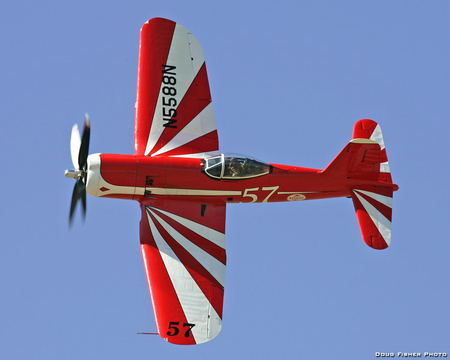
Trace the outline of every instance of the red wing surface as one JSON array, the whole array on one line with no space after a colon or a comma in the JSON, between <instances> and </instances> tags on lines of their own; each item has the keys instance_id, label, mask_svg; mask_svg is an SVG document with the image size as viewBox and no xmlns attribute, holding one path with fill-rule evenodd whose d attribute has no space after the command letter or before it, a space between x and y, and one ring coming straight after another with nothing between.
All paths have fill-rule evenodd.
<instances>
[{"instance_id":1,"label":"red wing surface","mask_svg":"<svg viewBox=\"0 0 450 360\"><path fill-rule=\"evenodd\" d=\"M225 204L210 204L206 205L198 203L169 201L158 201L141 205L142 215L140 226L141 249L156 321L159 334L169 342L179 344L196 344L206 342L214 338L221 331L226 259L225 246Z\"/></svg>"},{"instance_id":2,"label":"red wing surface","mask_svg":"<svg viewBox=\"0 0 450 360\"><path fill-rule=\"evenodd\" d=\"M150 155L203 157L207 154L214 155L218 152L218 138L204 58L203 51L197 39L184 27L169 20L158 18L149 21L141 28L138 73L135 127L135 155Z\"/></svg>"}]
</instances>

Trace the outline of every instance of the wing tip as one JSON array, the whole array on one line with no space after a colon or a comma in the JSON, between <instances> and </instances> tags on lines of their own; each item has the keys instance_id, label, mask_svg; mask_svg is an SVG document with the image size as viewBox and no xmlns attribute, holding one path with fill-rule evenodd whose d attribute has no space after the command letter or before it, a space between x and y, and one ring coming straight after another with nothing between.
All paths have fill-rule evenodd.
<instances>
[{"instance_id":1,"label":"wing tip","mask_svg":"<svg viewBox=\"0 0 450 360\"><path fill-rule=\"evenodd\" d=\"M141 31L143 27L149 24L161 22L163 22L175 24L175 22L169 19L159 17L155 17L148 20L144 23L141 29Z\"/></svg>"}]
</instances>

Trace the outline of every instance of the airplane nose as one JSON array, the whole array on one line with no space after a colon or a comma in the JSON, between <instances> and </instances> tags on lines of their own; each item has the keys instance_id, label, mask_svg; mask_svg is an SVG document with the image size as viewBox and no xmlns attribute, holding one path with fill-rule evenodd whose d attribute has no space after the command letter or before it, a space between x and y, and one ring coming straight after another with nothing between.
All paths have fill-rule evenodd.
<instances>
[{"instance_id":1,"label":"airplane nose","mask_svg":"<svg viewBox=\"0 0 450 360\"><path fill-rule=\"evenodd\" d=\"M87 163L87 171L86 190L88 195L94 196L98 196L99 186L101 176L100 172L101 164L101 160L99 152L98 154L92 154L88 156Z\"/></svg>"}]
</instances>

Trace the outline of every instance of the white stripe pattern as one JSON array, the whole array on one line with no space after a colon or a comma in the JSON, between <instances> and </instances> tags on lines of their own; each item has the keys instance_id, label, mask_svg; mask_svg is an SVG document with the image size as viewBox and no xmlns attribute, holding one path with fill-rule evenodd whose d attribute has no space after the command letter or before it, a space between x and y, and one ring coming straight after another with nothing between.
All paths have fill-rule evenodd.
<instances>
[{"instance_id":1,"label":"white stripe pattern","mask_svg":"<svg viewBox=\"0 0 450 360\"><path fill-rule=\"evenodd\" d=\"M389 196L382 195L377 193L367 191L358 189L353 191L358 191L358 192L363 194L391 208L392 208L393 202L393 198Z\"/></svg>"},{"instance_id":2,"label":"white stripe pattern","mask_svg":"<svg viewBox=\"0 0 450 360\"><path fill-rule=\"evenodd\" d=\"M200 44L196 38L187 29L180 25L176 24L166 64L177 68L172 71L176 73L176 95L172 96L176 101L177 105L179 105L187 92L204 63L204 55ZM215 118L211 102L195 119L184 128L161 149L151 156L155 156L177 148L216 129ZM152 151L165 129L162 114L163 105L162 102L164 84L161 84L155 110L151 127L144 154L148 155Z\"/></svg>"},{"instance_id":3,"label":"white stripe pattern","mask_svg":"<svg viewBox=\"0 0 450 360\"><path fill-rule=\"evenodd\" d=\"M212 103L210 103L175 136L165 145L159 150L152 154L152 156L156 156L166 152L170 151L186 144L190 142L215 130L216 130L216 126L215 121L211 121L211 119L214 120L214 115Z\"/></svg>"},{"instance_id":4,"label":"white stripe pattern","mask_svg":"<svg viewBox=\"0 0 450 360\"><path fill-rule=\"evenodd\" d=\"M380 146L382 152L385 148L385 145L381 129L381 128L378 123L369 139L376 141ZM380 172L383 173L390 173L390 169L388 161L387 161L380 164Z\"/></svg>"},{"instance_id":5,"label":"white stripe pattern","mask_svg":"<svg viewBox=\"0 0 450 360\"><path fill-rule=\"evenodd\" d=\"M167 65L176 66L177 89L177 93L174 97L178 105L186 93L196 74L194 73L190 59L190 52L187 31L185 28L178 24L176 24L167 61ZM162 99L163 95L162 90L165 84L161 83L160 89L154 115L145 152L146 155L151 151L157 142L165 128L163 125L162 108ZM186 61L180 61L180 59L184 60Z\"/></svg>"},{"instance_id":6,"label":"white stripe pattern","mask_svg":"<svg viewBox=\"0 0 450 360\"><path fill-rule=\"evenodd\" d=\"M165 230L167 231L172 238L176 241L200 263L224 288L225 282L225 265L223 264L204 250L199 247L193 243L188 239L181 234L158 215L150 209L149 210L151 213Z\"/></svg>"},{"instance_id":7,"label":"white stripe pattern","mask_svg":"<svg viewBox=\"0 0 450 360\"><path fill-rule=\"evenodd\" d=\"M184 313L188 322L195 325L192 329L192 334L197 344L208 341L213 338L220 332L222 321L219 316L193 278L174 252L161 235L148 212L147 216L152 234L159 251Z\"/></svg>"},{"instance_id":8,"label":"white stripe pattern","mask_svg":"<svg viewBox=\"0 0 450 360\"><path fill-rule=\"evenodd\" d=\"M388 161L385 162L381 163L380 164L380 172L383 173L390 173L390 169Z\"/></svg>"},{"instance_id":9,"label":"white stripe pattern","mask_svg":"<svg viewBox=\"0 0 450 360\"><path fill-rule=\"evenodd\" d=\"M193 189L187 189L167 188L147 187L146 189L150 191L154 195L160 195L183 196L238 196L242 195L242 191L237 191L229 190L231 191L217 190Z\"/></svg>"},{"instance_id":10,"label":"white stripe pattern","mask_svg":"<svg viewBox=\"0 0 450 360\"><path fill-rule=\"evenodd\" d=\"M216 151L203 152L199 153L188 154L178 155L173 155L170 157L176 157L193 158L197 158L202 159L206 158L213 157L220 155L220 153L217 149Z\"/></svg>"},{"instance_id":11,"label":"white stripe pattern","mask_svg":"<svg viewBox=\"0 0 450 360\"><path fill-rule=\"evenodd\" d=\"M386 148L385 147L384 141L381 129L381 127L377 124L371 136L370 135L370 139L377 142L380 145L381 151Z\"/></svg>"},{"instance_id":12,"label":"white stripe pattern","mask_svg":"<svg viewBox=\"0 0 450 360\"><path fill-rule=\"evenodd\" d=\"M212 242L225 250L225 234L213 229L190 220L163 210L148 206L148 208L158 211L184 226L194 232L206 239Z\"/></svg>"},{"instance_id":13,"label":"white stripe pattern","mask_svg":"<svg viewBox=\"0 0 450 360\"><path fill-rule=\"evenodd\" d=\"M361 196L358 192L365 194L370 197L378 201L387 206L392 207L392 198L389 200L385 199L389 197L378 194L366 191L353 189L354 193L357 197L370 217L374 224L377 228L388 246L390 245L391 241L391 221L388 219L379 211L371 204Z\"/></svg>"}]
</instances>

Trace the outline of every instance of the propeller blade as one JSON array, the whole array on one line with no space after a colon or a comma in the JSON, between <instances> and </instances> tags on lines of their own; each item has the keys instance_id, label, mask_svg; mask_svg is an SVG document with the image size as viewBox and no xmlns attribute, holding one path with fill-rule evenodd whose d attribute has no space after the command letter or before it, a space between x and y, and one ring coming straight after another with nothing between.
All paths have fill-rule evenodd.
<instances>
[{"instance_id":1,"label":"propeller blade","mask_svg":"<svg viewBox=\"0 0 450 360\"><path fill-rule=\"evenodd\" d=\"M86 186L82 178L78 178L74 188L72 197L71 204L69 219L69 226L71 225L73 217L78 201L80 199L82 203L82 207L83 219L85 218L86 210Z\"/></svg>"},{"instance_id":2,"label":"propeller blade","mask_svg":"<svg viewBox=\"0 0 450 360\"><path fill-rule=\"evenodd\" d=\"M79 198L81 199L82 205L82 209L83 219L85 219L86 209L86 186L82 179L79 179L77 182Z\"/></svg>"},{"instance_id":3,"label":"propeller blade","mask_svg":"<svg viewBox=\"0 0 450 360\"><path fill-rule=\"evenodd\" d=\"M85 219L86 209L86 185L87 177L86 168L89 149L90 135L90 117L86 112L85 117L85 126L82 138L80 138L79 127L75 124L73 127L71 136L70 147L72 160L75 170L66 170L65 175L68 177L76 179L76 183L73 192L71 202L69 217L69 227L71 226L78 201L81 200L82 206L82 211L83 219Z\"/></svg>"},{"instance_id":4,"label":"propeller blade","mask_svg":"<svg viewBox=\"0 0 450 360\"><path fill-rule=\"evenodd\" d=\"M86 112L85 117L85 127L83 133L79 155L78 157L79 169L84 169L86 165L89 150L90 132L90 118L88 114Z\"/></svg>"},{"instance_id":5,"label":"propeller blade","mask_svg":"<svg viewBox=\"0 0 450 360\"><path fill-rule=\"evenodd\" d=\"M78 201L79 191L77 184L78 186L78 180L75 184L72 196L71 203L69 219L69 226L71 226L75 209Z\"/></svg>"},{"instance_id":6,"label":"propeller blade","mask_svg":"<svg viewBox=\"0 0 450 360\"><path fill-rule=\"evenodd\" d=\"M75 169L79 169L79 165L78 161L81 143L81 139L78 126L79 125L75 124L72 129L71 137L70 142L70 147L72 162L74 166Z\"/></svg>"}]
</instances>

